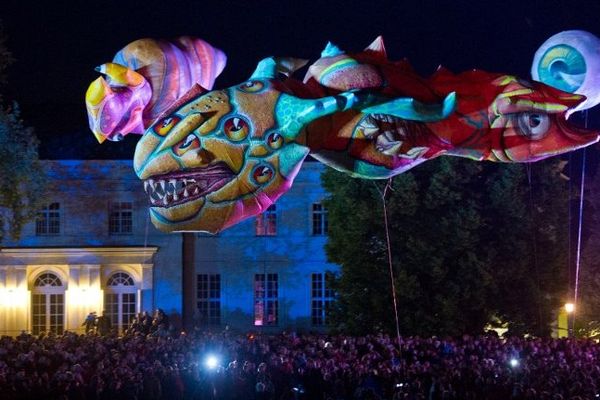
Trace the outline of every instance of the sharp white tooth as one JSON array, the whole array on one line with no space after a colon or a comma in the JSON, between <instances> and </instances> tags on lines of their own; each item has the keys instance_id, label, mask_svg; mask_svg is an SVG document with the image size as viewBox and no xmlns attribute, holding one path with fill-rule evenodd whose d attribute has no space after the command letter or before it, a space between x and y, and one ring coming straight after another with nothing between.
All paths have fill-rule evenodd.
<instances>
[{"instance_id":1,"label":"sharp white tooth","mask_svg":"<svg viewBox=\"0 0 600 400\"><path fill-rule=\"evenodd\" d=\"M198 186L196 186L194 191L193 194L195 195L199 193L200 189L199 190Z\"/></svg>"},{"instance_id":2,"label":"sharp white tooth","mask_svg":"<svg viewBox=\"0 0 600 400\"><path fill-rule=\"evenodd\" d=\"M148 181L144 181L144 190L147 194L148 191L149 183Z\"/></svg>"},{"instance_id":3,"label":"sharp white tooth","mask_svg":"<svg viewBox=\"0 0 600 400\"><path fill-rule=\"evenodd\" d=\"M164 180L160 180L159 183L163 191L165 190L165 182Z\"/></svg>"},{"instance_id":4,"label":"sharp white tooth","mask_svg":"<svg viewBox=\"0 0 600 400\"><path fill-rule=\"evenodd\" d=\"M179 198L179 197L176 191L173 193L173 201L177 201Z\"/></svg>"},{"instance_id":5,"label":"sharp white tooth","mask_svg":"<svg viewBox=\"0 0 600 400\"><path fill-rule=\"evenodd\" d=\"M376 124L374 119L369 116L369 117L364 120L361 125L364 129L377 128L377 124Z\"/></svg>"},{"instance_id":6,"label":"sharp white tooth","mask_svg":"<svg viewBox=\"0 0 600 400\"><path fill-rule=\"evenodd\" d=\"M187 188L187 186L184 190L183 195L184 198L188 197L189 195Z\"/></svg>"},{"instance_id":7,"label":"sharp white tooth","mask_svg":"<svg viewBox=\"0 0 600 400\"><path fill-rule=\"evenodd\" d=\"M410 155L415 154L419 156L420 156L427 152L430 149L427 147L416 147L411 149L406 153Z\"/></svg>"},{"instance_id":8,"label":"sharp white tooth","mask_svg":"<svg viewBox=\"0 0 600 400\"><path fill-rule=\"evenodd\" d=\"M155 183L153 179L151 179L150 178L149 183L152 189L156 188L155 187Z\"/></svg>"},{"instance_id":9,"label":"sharp white tooth","mask_svg":"<svg viewBox=\"0 0 600 400\"><path fill-rule=\"evenodd\" d=\"M387 140L391 142L395 141L395 139L396 139L393 131L387 131L383 133L385 134L384 135Z\"/></svg>"},{"instance_id":10,"label":"sharp white tooth","mask_svg":"<svg viewBox=\"0 0 600 400\"><path fill-rule=\"evenodd\" d=\"M384 132L384 133L378 136L377 137L376 141L377 145L381 145L385 146L389 143L393 141L393 137L392 139L390 139L390 135L388 135L388 132Z\"/></svg>"},{"instance_id":11,"label":"sharp white tooth","mask_svg":"<svg viewBox=\"0 0 600 400\"><path fill-rule=\"evenodd\" d=\"M163 200L163 205L167 206L165 205L169 204L167 202L167 196L165 195L162 200Z\"/></svg>"},{"instance_id":12,"label":"sharp white tooth","mask_svg":"<svg viewBox=\"0 0 600 400\"><path fill-rule=\"evenodd\" d=\"M368 127L363 129L363 133L365 137L370 138L374 136L378 131L379 133L379 129L375 126L376 127Z\"/></svg>"},{"instance_id":13,"label":"sharp white tooth","mask_svg":"<svg viewBox=\"0 0 600 400\"><path fill-rule=\"evenodd\" d=\"M428 151L428 147L416 147L411 149L405 154L399 154L400 157L410 159L415 159L420 157Z\"/></svg>"},{"instance_id":14,"label":"sharp white tooth","mask_svg":"<svg viewBox=\"0 0 600 400\"><path fill-rule=\"evenodd\" d=\"M386 148L380 149L378 150L380 151L384 154L389 155L394 155L398 154L401 148L402 144L403 143L399 141L397 142L393 142L387 145Z\"/></svg>"}]
</instances>

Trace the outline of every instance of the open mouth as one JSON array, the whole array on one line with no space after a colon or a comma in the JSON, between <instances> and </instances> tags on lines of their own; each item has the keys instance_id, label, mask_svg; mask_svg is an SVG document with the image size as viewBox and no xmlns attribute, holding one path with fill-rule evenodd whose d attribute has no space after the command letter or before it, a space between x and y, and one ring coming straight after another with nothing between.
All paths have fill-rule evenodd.
<instances>
[{"instance_id":1,"label":"open mouth","mask_svg":"<svg viewBox=\"0 0 600 400\"><path fill-rule=\"evenodd\" d=\"M148 195L151 206L167 208L198 199L221 188L233 179L235 175L224 163L219 163L214 165L203 168L192 169L164 174L150 177L144 181L144 189Z\"/></svg>"},{"instance_id":2,"label":"open mouth","mask_svg":"<svg viewBox=\"0 0 600 400\"><path fill-rule=\"evenodd\" d=\"M359 123L358 128L363 130L365 137L370 140L374 141L376 150L387 155L413 159L420 157L428 151L429 147L425 145L419 145L418 143L431 135L428 129L422 124L406 120L383 114L369 114Z\"/></svg>"}]
</instances>

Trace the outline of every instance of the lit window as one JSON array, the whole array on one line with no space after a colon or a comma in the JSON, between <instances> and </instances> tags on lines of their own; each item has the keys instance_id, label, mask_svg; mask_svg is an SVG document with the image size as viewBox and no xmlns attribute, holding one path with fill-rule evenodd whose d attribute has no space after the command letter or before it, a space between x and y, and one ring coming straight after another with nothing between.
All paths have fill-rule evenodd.
<instances>
[{"instance_id":1,"label":"lit window","mask_svg":"<svg viewBox=\"0 0 600 400\"><path fill-rule=\"evenodd\" d=\"M133 286L134 282L131 276L125 273L121 272L118 272L111 275L107 282L107 286L116 286L120 285L127 286Z\"/></svg>"},{"instance_id":2,"label":"lit window","mask_svg":"<svg viewBox=\"0 0 600 400\"><path fill-rule=\"evenodd\" d=\"M36 223L36 235L41 236L52 236L60 234L60 204L57 202L48 205L41 210L37 212Z\"/></svg>"},{"instance_id":3,"label":"lit window","mask_svg":"<svg viewBox=\"0 0 600 400\"><path fill-rule=\"evenodd\" d=\"M221 279L220 274L197 274L197 307L199 319L198 323L202 326L217 326L221 324Z\"/></svg>"},{"instance_id":4,"label":"lit window","mask_svg":"<svg viewBox=\"0 0 600 400\"><path fill-rule=\"evenodd\" d=\"M53 286L62 286L62 282L58 276L52 273L43 273L37 277L34 283L35 288L36 287Z\"/></svg>"},{"instance_id":5,"label":"lit window","mask_svg":"<svg viewBox=\"0 0 600 400\"><path fill-rule=\"evenodd\" d=\"M137 290L133 278L128 274L124 272L115 272L108 278L104 298L104 311L106 311L106 316L110 319L111 325L119 334L124 332L131 324L136 315L137 302L136 295Z\"/></svg>"},{"instance_id":6,"label":"lit window","mask_svg":"<svg viewBox=\"0 0 600 400\"><path fill-rule=\"evenodd\" d=\"M109 234L114 235L132 234L132 221L133 209L132 202L111 202L109 208Z\"/></svg>"},{"instance_id":7,"label":"lit window","mask_svg":"<svg viewBox=\"0 0 600 400\"><path fill-rule=\"evenodd\" d=\"M328 232L328 214L326 209L322 203L312 203L312 235L326 235Z\"/></svg>"},{"instance_id":8,"label":"lit window","mask_svg":"<svg viewBox=\"0 0 600 400\"><path fill-rule=\"evenodd\" d=\"M317 273L312 273L311 296L311 318L313 326L325 326L329 324L329 316L332 304L334 300L334 292L331 286L331 277L329 274Z\"/></svg>"},{"instance_id":9,"label":"lit window","mask_svg":"<svg viewBox=\"0 0 600 400\"><path fill-rule=\"evenodd\" d=\"M277 232L277 215L276 206L277 205L273 204L264 212L256 217L256 221L255 230L257 236L275 236Z\"/></svg>"},{"instance_id":10,"label":"lit window","mask_svg":"<svg viewBox=\"0 0 600 400\"><path fill-rule=\"evenodd\" d=\"M256 274L254 284L255 301L254 302L254 325L259 326L277 325L278 321L278 274Z\"/></svg>"},{"instance_id":11,"label":"lit window","mask_svg":"<svg viewBox=\"0 0 600 400\"><path fill-rule=\"evenodd\" d=\"M32 320L31 327L33 335L38 335L43 332L52 332L58 334L62 334L64 330L64 297L65 289L59 277L53 273L47 272L39 275L34 282L31 301L31 316Z\"/></svg>"}]
</instances>

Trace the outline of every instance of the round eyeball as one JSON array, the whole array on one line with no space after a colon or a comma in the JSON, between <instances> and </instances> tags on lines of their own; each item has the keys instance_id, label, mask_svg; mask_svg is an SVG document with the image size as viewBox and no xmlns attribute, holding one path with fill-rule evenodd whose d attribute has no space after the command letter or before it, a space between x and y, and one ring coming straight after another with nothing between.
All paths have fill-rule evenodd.
<instances>
[{"instance_id":1,"label":"round eyeball","mask_svg":"<svg viewBox=\"0 0 600 400\"><path fill-rule=\"evenodd\" d=\"M567 92L587 96L585 100L575 107L574 111L586 110L600 103L600 39L589 32L578 30L569 30L555 34L543 43L535 54L531 71L533 79Z\"/></svg>"},{"instance_id":2,"label":"round eyeball","mask_svg":"<svg viewBox=\"0 0 600 400\"><path fill-rule=\"evenodd\" d=\"M189 134L185 139L173 146L173 151L177 156L181 156L190 150L195 149L200 147L200 140L193 134Z\"/></svg>"},{"instance_id":3,"label":"round eyeball","mask_svg":"<svg viewBox=\"0 0 600 400\"><path fill-rule=\"evenodd\" d=\"M253 172L253 178L255 182L261 185L268 183L272 178L274 173L272 168L269 166L263 165L260 165L256 166Z\"/></svg>"},{"instance_id":4,"label":"round eyeball","mask_svg":"<svg viewBox=\"0 0 600 400\"><path fill-rule=\"evenodd\" d=\"M541 140L546 134L550 127L550 120L547 114L530 112L524 112L526 113L521 113L517 116L519 131L522 135L532 140Z\"/></svg>"},{"instance_id":5,"label":"round eyeball","mask_svg":"<svg viewBox=\"0 0 600 400\"><path fill-rule=\"evenodd\" d=\"M259 92L265 88L265 84L261 81L255 80L250 80L238 86L239 90L243 92L250 93L255 93Z\"/></svg>"},{"instance_id":6,"label":"round eyeball","mask_svg":"<svg viewBox=\"0 0 600 400\"><path fill-rule=\"evenodd\" d=\"M248 122L241 118L236 116L228 119L224 122L223 129L225 134L230 140L235 142L243 140L248 136L250 129Z\"/></svg>"},{"instance_id":7,"label":"round eyeball","mask_svg":"<svg viewBox=\"0 0 600 400\"><path fill-rule=\"evenodd\" d=\"M267 143L270 148L275 150L280 148L282 147L284 143L284 139L282 135L276 132L272 132L267 138Z\"/></svg>"},{"instance_id":8,"label":"round eyeball","mask_svg":"<svg viewBox=\"0 0 600 400\"><path fill-rule=\"evenodd\" d=\"M182 119L176 116L170 116L165 118L164 118L156 123L153 128L154 132L160 136L164 136L168 134L168 132Z\"/></svg>"}]
</instances>

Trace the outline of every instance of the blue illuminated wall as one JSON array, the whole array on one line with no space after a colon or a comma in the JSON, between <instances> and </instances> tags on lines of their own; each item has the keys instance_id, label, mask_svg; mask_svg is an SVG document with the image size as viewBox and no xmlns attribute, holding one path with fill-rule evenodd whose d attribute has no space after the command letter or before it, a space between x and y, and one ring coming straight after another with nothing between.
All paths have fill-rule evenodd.
<instances>
[{"instance_id":1,"label":"blue illuminated wall","mask_svg":"<svg viewBox=\"0 0 600 400\"><path fill-rule=\"evenodd\" d=\"M303 166L290 190L276 203L277 217L277 236L256 236L255 231L255 220L251 219L229 229L214 237L199 236L197 244L197 257L198 273L221 274L222 284L222 308L223 320L228 324L237 328L246 329L254 325L254 274L264 274L277 273L279 282L279 321L275 327L261 328L274 330L290 328L314 329L310 322L311 311L311 273L323 273L327 271L338 271L338 266L327 262L324 249L327 236L312 236L312 204L323 200L327 196L320 183L320 176L325 166L316 162L307 162Z\"/></svg>"},{"instance_id":2,"label":"blue illuminated wall","mask_svg":"<svg viewBox=\"0 0 600 400\"><path fill-rule=\"evenodd\" d=\"M326 195L320 184L320 175L324 168L320 163L306 162L290 191L277 202L277 236L257 236L255 232L255 220L251 219L229 229L214 237L202 234L196 234L196 273L201 274L221 274L221 324L244 330L254 329L254 274L277 273L279 281L279 313L277 325L267 329L274 330L303 328L311 330L311 274L338 270L338 266L327 263L324 251L326 236L312 235L312 203L322 201ZM182 234L162 234L149 223L146 197L141 183L134 174L131 160L110 160L97 161L62 160L58 161L42 161L50 179L50 189L45 203L59 202L61 206L61 233L55 236L36 236L35 223L27 224L19 242L5 242L5 246L21 248L133 247L158 246L153 262L152 288L143 297L142 309L162 308L168 313L182 313ZM108 209L111 201L131 201L133 205L133 231L127 235L110 235L108 231Z\"/></svg>"}]
</instances>

